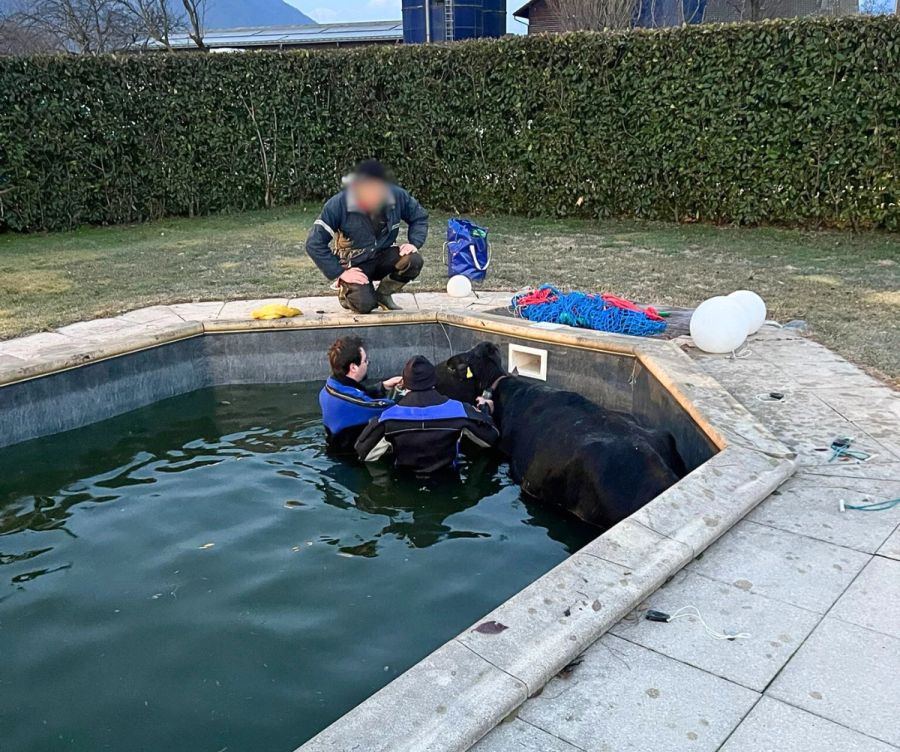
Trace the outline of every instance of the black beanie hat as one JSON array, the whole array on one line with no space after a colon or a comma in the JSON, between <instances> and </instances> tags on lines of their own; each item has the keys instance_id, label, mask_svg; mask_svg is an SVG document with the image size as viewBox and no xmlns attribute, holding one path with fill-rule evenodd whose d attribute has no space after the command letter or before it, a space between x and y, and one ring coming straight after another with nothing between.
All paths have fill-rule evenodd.
<instances>
[{"instance_id":1,"label":"black beanie hat","mask_svg":"<svg viewBox=\"0 0 900 752\"><path fill-rule=\"evenodd\" d=\"M359 178L387 181L388 177L386 170L382 163L375 159L369 159L359 162L354 171L354 177Z\"/></svg>"},{"instance_id":2,"label":"black beanie hat","mask_svg":"<svg viewBox=\"0 0 900 752\"><path fill-rule=\"evenodd\" d=\"M404 367L402 375L404 387L412 391L423 391L428 390L434 387L436 383L436 374L435 369L428 359L421 355L417 355L409 360Z\"/></svg>"}]
</instances>

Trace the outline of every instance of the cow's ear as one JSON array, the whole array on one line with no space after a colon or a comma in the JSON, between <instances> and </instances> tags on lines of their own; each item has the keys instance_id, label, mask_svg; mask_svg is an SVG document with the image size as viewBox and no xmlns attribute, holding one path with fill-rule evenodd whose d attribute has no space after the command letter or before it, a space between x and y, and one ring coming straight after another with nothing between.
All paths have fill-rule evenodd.
<instances>
[{"instance_id":1,"label":"cow's ear","mask_svg":"<svg viewBox=\"0 0 900 752\"><path fill-rule=\"evenodd\" d=\"M518 366L514 367L511 373L511 375L517 376L519 375L518 370Z\"/></svg>"}]
</instances>

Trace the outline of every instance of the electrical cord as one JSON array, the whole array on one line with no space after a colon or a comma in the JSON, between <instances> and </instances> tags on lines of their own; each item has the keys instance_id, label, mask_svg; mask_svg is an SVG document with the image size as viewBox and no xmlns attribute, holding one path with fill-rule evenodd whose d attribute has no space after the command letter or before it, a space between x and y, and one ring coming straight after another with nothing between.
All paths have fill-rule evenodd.
<instances>
[{"instance_id":1,"label":"electrical cord","mask_svg":"<svg viewBox=\"0 0 900 752\"><path fill-rule=\"evenodd\" d=\"M847 504L843 499L839 500L839 508L841 512L849 510L868 512L886 511L900 505L900 497L893 499L861 504Z\"/></svg>"},{"instance_id":2,"label":"electrical cord","mask_svg":"<svg viewBox=\"0 0 900 752\"><path fill-rule=\"evenodd\" d=\"M747 632L733 633L729 633L719 632L710 627L703 618L698 608L692 605L687 605L678 609L671 614L665 612L654 610L648 611L645 617L647 620L668 623L685 618L696 617L709 636L717 640L727 640L731 641L743 639L749 639L753 636Z\"/></svg>"}]
</instances>

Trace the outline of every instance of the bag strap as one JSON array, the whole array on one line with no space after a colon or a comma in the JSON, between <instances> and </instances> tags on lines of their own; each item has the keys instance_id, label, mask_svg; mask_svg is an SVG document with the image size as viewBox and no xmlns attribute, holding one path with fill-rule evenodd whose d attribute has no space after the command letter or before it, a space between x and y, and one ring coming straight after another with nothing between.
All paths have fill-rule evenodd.
<instances>
[{"instance_id":1,"label":"bag strap","mask_svg":"<svg viewBox=\"0 0 900 752\"><path fill-rule=\"evenodd\" d=\"M482 267L479 263L476 254L476 246L474 243L469 246L471 253L473 264L478 271L486 271L490 265L491 261L492 253L490 242L485 239L488 255L486 263Z\"/></svg>"}]
</instances>

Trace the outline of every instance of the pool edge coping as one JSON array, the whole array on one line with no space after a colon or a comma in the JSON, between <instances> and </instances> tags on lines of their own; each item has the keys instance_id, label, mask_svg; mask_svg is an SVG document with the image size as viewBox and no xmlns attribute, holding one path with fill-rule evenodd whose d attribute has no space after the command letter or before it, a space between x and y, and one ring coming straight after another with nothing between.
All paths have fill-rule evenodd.
<instances>
[{"instance_id":1,"label":"pool edge coping","mask_svg":"<svg viewBox=\"0 0 900 752\"><path fill-rule=\"evenodd\" d=\"M364 316L338 313L268 321L229 319L178 322L114 333L98 340L74 337L62 347L48 349L44 357L11 365L0 362L0 387L191 338L241 332L439 323L632 357L662 384L721 451L653 501L506 601L298 748L298 752L314 752L359 749L464 752L504 719L639 603L748 513L795 471L795 456L713 378L707 375L672 341L644 339L563 327L553 328L480 311L444 307ZM474 631L478 625L494 621L504 627L498 631Z\"/></svg>"}]
</instances>

